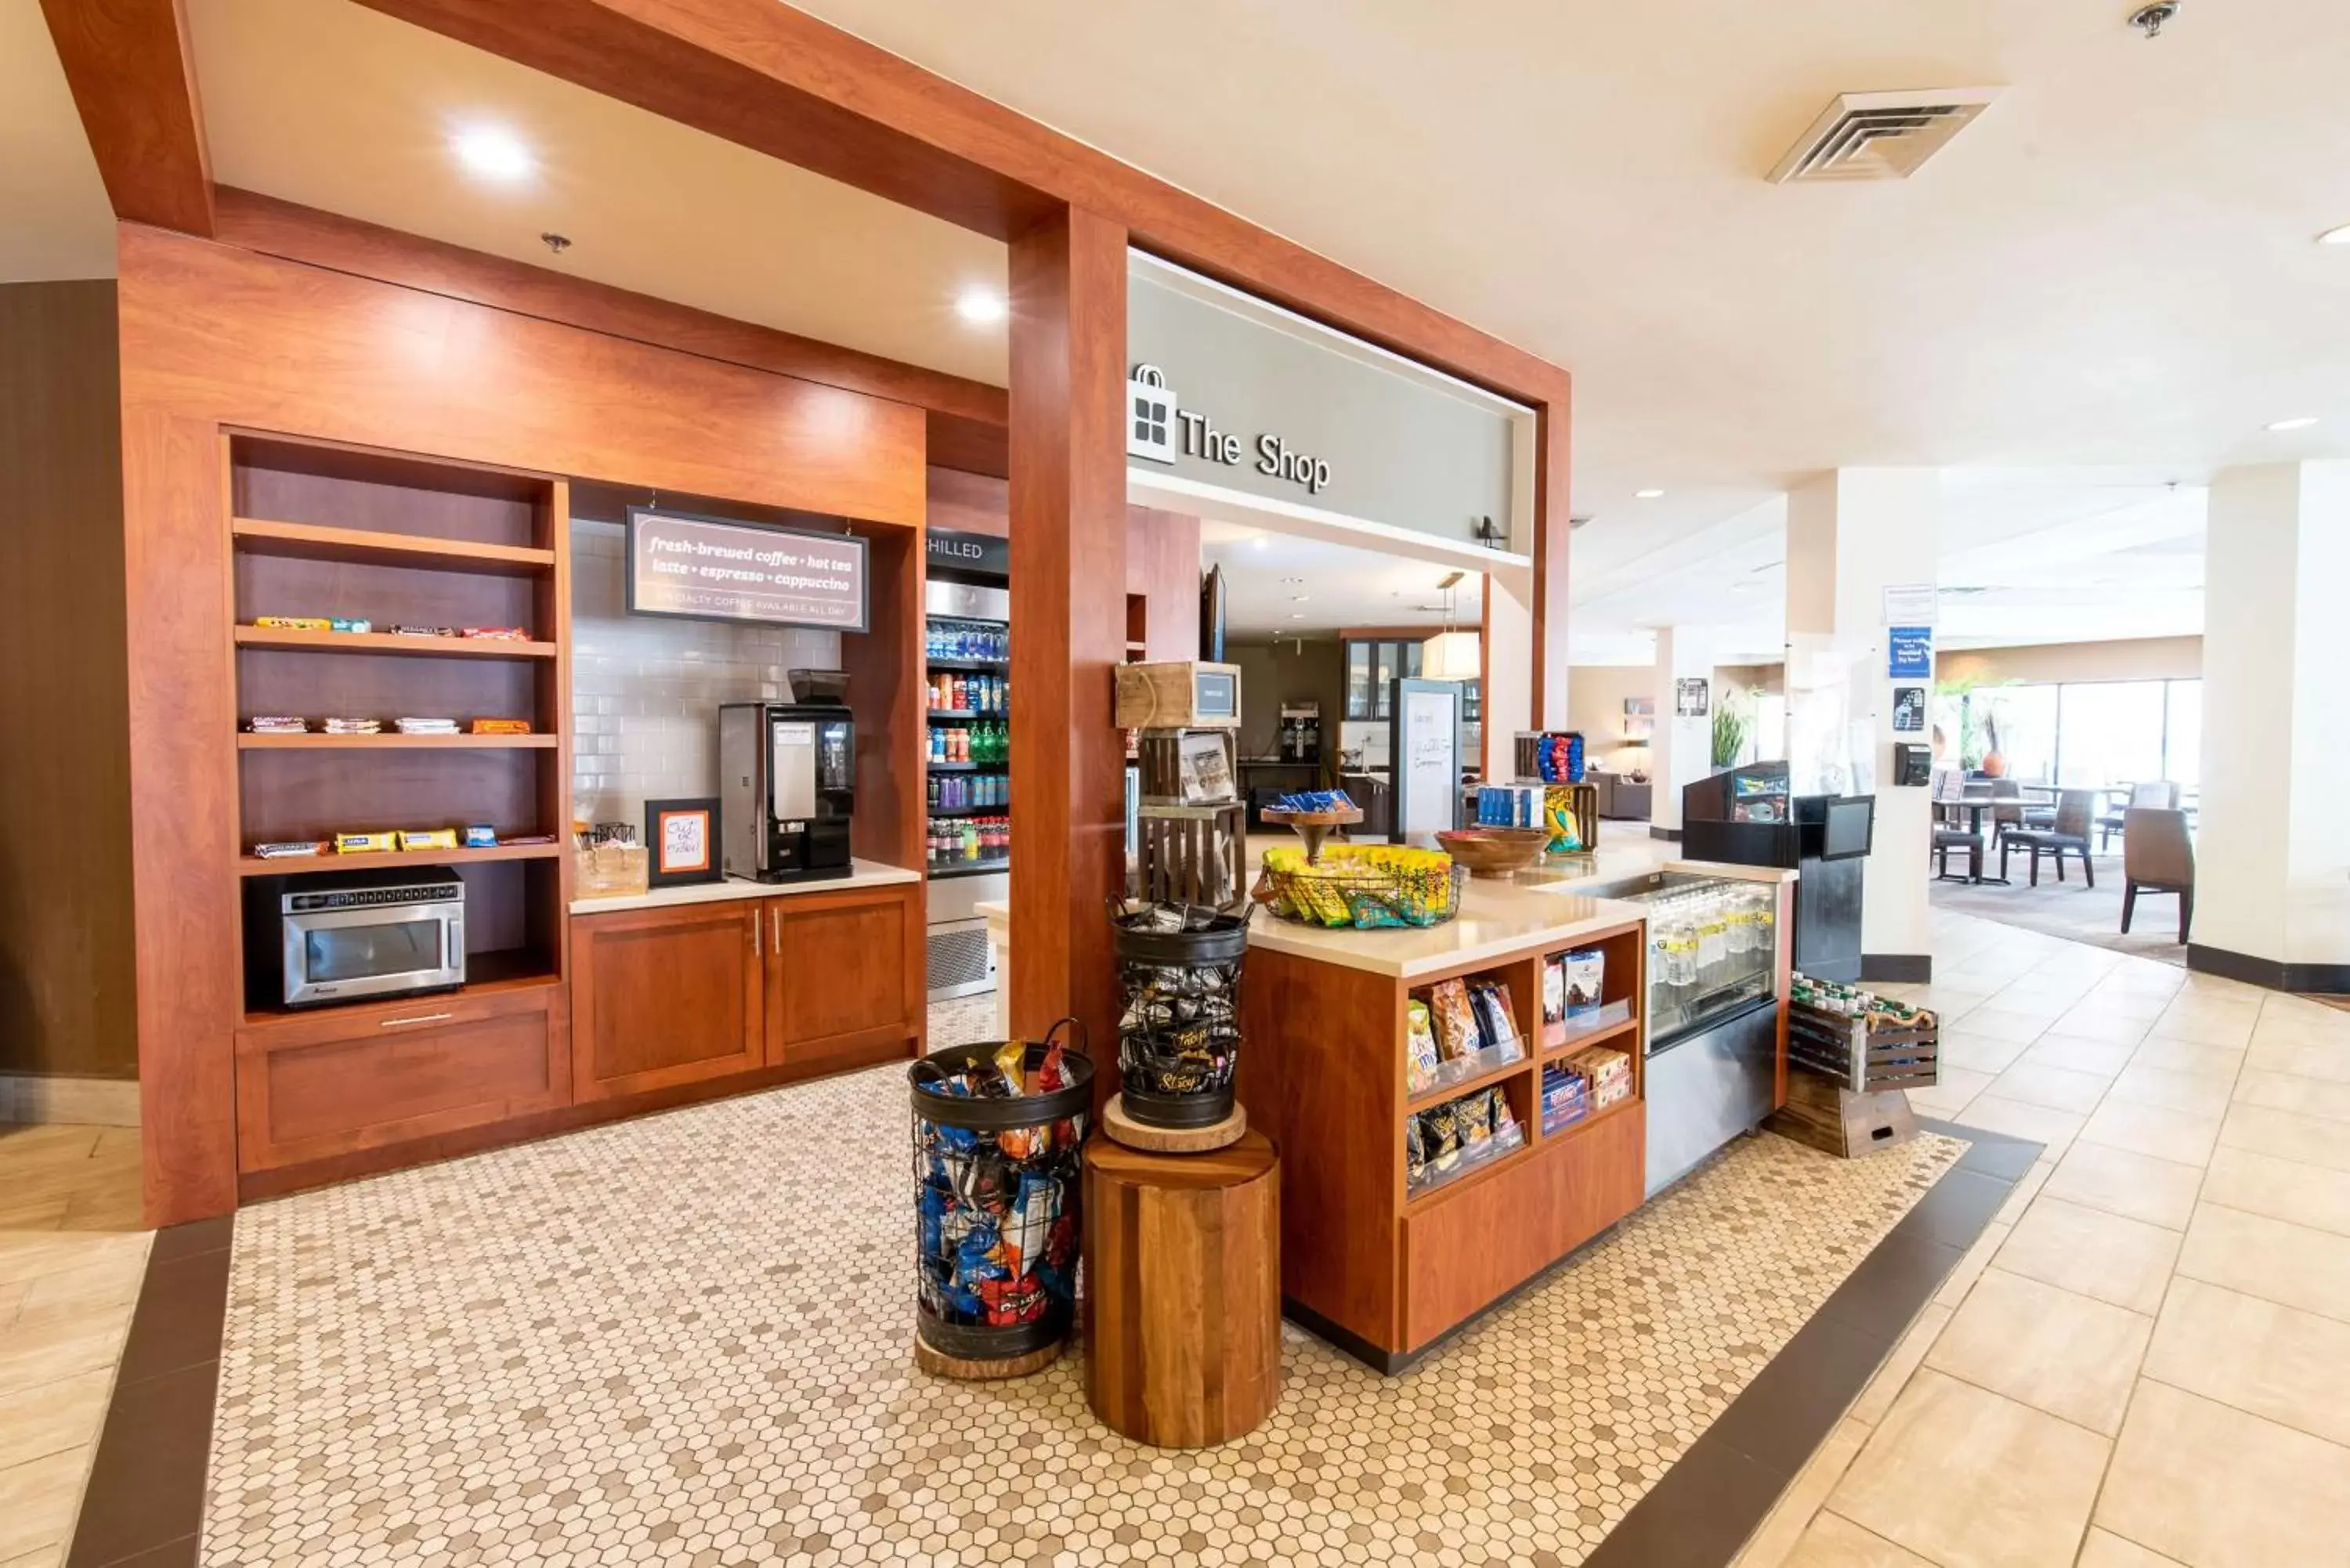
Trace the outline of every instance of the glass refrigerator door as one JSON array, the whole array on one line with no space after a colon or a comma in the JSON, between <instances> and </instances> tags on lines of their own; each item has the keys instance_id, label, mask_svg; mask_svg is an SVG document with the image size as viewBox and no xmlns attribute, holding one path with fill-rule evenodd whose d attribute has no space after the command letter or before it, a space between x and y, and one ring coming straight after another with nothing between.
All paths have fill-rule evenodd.
<instances>
[{"instance_id":1,"label":"glass refrigerator door","mask_svg":"<svg viewBox=\"0 0 2350 1568\"><path fill-rule=\"evenodd\" d=\"M1774 950L1777 939L1773 885L1692 876L1632 897L1648 905L1648 1049L1651 1054L1711 1027L1757 1001L1773 995Z\"/></svg>"}]
</instances>

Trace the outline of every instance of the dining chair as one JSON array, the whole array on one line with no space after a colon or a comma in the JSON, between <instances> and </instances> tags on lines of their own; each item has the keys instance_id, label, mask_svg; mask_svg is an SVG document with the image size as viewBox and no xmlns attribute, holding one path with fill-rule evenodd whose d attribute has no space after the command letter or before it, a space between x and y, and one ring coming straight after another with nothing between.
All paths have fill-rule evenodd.
<instances>
[{"instance_id":1,"label":"dining chair","mask_svg":"<svg viewBox=\"0 0 2350 1568\"><path fill-rule=\"evenodd\" d=\"M2109 849L2113 835L2125 832L2126 809L2177 809L2180 803L2180 786L2174 781L2154 780L2131 784L2126 806L2108 812L2099 816L2097 825L2100 836L2100 850Z\"/></svg>"},{"instance_id":2,"label":"dining chair","mask_svg":"<svg viewBox=\"0 0 2350 1568\"><path fill-rule=\"evenodd\" d=\"M2133 807L2126 811L2124 831L2124 866L2125 886L2121 931L2129 932L2138 892L2176 892L2179 900L2178 941L2187 944L2191 926L2195 875L2194 855L2184 812L2176 808Z\"/></svg>"},{"instance_id":3,"label":"dining chair","mask_svg":"<svg viewBox=\"0 0 2350 1568\"><path fill-rule=\"evenodd\" d=\"M2025 812L2022 805L2020 782L2010 778L1991 780L1989 794L1995 801L2012 801L2018 804L1995 806L1990 814L1994 841L2003 849L2006 837L2011 831L2021 831L2025 826Z\"/></svg>"},{"instance_id":4,"label":"dining chair","mask_svg":"<svg viewBox=\"0 0 2350 1568\"><path fill-rule=\"evenodd\" d=\"M2064 856L2074 854L2079 856L2087 887L2095 887L2089 837L2094 823L2095 792L2085 789L2061 790L2051 826L2044 828L2021 827L2002 831L2000 841L2000 875L2005 877L2010 848L2025 848L2031 856L2030 885L2037 888L2041 857L2045 854L2054 859L2058 881L2064 881Z\"/></svg>"}]
</instances>

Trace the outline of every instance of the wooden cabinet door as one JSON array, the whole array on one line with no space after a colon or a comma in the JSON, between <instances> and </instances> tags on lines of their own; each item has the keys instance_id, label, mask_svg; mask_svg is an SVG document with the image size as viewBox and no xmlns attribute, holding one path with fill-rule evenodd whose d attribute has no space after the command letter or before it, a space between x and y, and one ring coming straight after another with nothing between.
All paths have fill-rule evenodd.
<instances>
[{"instance_id":1,"label":"wooden cabinet door","mask_svg":"<svg viewBox=\"0 0 2350 1568\"><path fill-rule=\"evenodd\" d=\"M329 1009L243 1028L236 1034L237 1156L242 1172L265 1171L458 1131L553 1108L571 1099L562 986L544 985L474 991Z\"/></svg>"},{"instance_id":2,"label":"wooden cabinet door","mask_svg":"<svg viewBox=\"0 0 2350 1568\"><path fill-rule=\"evenodd\" d=\"M900 1047L918 1036L926 985L916 886L828 894L809 894L767 900L769 945L766 1061L772 1065Z\"/></svg>"},{"instance_id":3,"label":"wooden cabinet door","mask_svg":"<svg viewBox=\"0 0 2350 1568\"><path fill-rule=\"evenodd\" d=\"M763 905L754 898L578 917L572 919L573 1095L581 1101L621 1096L753 1070L762 1064L764 1020Z\"/></svg>"}]
</instances>

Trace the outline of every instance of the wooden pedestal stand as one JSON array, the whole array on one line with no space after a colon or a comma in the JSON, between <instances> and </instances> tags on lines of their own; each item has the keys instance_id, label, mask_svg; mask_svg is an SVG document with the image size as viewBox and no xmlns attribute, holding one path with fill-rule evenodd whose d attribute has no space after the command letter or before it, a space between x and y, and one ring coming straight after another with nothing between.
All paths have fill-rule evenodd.
<instances>
[{"instance_id":1,"label":"wooden pedestal stand","mask_svg":"<svg viewBox=\"0 0 2350 1568\"><path fill-rule=\"evenodd\" d=\"M1218 1123L1198 1127L1167 1128L1136 1121L1126 1112L1122 1095L1112 1096L1103 1110L1102 1133L1126 1147L1144 1152L1183 1155L1209 1152L1236 1143L1247 1131L1246 1108L1235 1103L1232 1114Z\"/></svg>"},{"instance_id":2,"label":"wooden pedestal stand","mask_svg":"<svg viewBox=\"0 0 2350 1568\"><path fill-rule=\"evenodd\" d=\"M1089 1403L1098 1417L1120 1434L1154 1446L1193 1449L1230 1441L1259 1426L1277 1401L1280 1376L1279 1160L1262 1133L1247 1133L1228 1147L1199 1154L1168 1155L1134 1149L1103 1137L1091 1141L1086 1152L1086 1355Z\"/></svg>"},{"instance_id":3,"label":"wooden pedestal stand","mask_svg":"<svg viewBox=\"0 0 2350 1568\"><path fill-rule=\"evenodd\" d=\"M1317 863L1324 841L1334 828L1358 825L1364 820L1364 814L1359 807L1347 807L1317 812L1295 812L1274 807L1265 809L1261 815L1265 822L1290 826L1304 841L1308 863Z\"/></svg>"}]
</instances>

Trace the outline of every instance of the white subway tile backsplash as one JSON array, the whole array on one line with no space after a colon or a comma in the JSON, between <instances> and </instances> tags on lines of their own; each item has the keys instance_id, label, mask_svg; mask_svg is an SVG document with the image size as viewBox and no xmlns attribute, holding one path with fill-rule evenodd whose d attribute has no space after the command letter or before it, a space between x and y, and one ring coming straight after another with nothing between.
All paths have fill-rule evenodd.
<instances>
[{"instance_id":1,"label":"white subway tile backsplash","mask_svg":"<svg viewBox=\"0 0 2350 1568\"><path fill-rule=\"evenodd\" d=\"M840 649L836 633L626 616L622 570L623 528L578 519L572 524L574 783L577 808L591 821L641 822L646 799L716 795L716 711L723 702L789 697L785 671L789 668L837 669Z\"/></svg>"}]
</instances>

